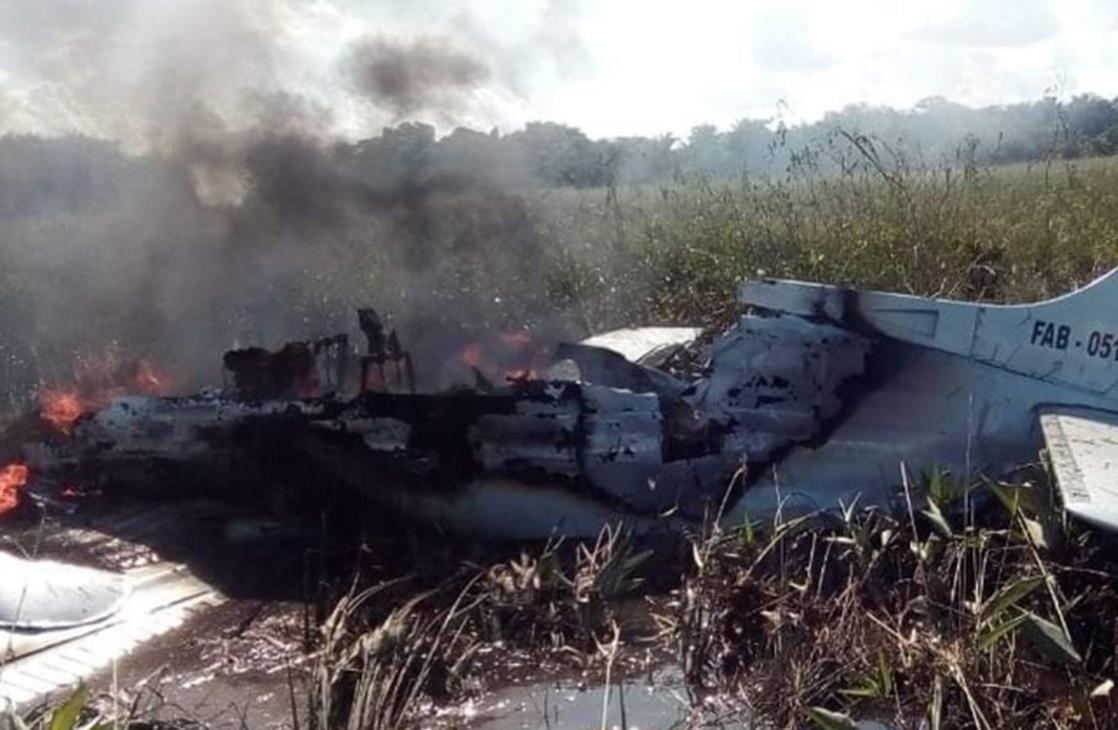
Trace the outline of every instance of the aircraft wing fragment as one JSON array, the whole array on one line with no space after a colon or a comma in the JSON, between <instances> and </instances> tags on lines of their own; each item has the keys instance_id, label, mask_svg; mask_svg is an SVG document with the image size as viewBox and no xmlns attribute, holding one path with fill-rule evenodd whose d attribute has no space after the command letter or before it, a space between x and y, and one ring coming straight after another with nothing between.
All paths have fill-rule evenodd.
<instances>
[{"instance_id":1,"label":"aircraft wing fragment","mask_svg":"<svg viewBox=\"0 0 1118 730\"><path fill-rule=\"evenodd\" d=\"M1040 420L1044 438L1065 508L1070 513L1094 525L1111 530L1118 530L1118 413L1078 408L1042 410Z\"/></svg>"}]
</instances>

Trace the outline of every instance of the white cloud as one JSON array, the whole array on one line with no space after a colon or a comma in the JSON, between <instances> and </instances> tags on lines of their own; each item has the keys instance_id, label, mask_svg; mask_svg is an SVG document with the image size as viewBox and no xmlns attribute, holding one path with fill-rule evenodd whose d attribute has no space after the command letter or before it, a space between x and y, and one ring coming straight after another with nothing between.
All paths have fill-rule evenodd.
<instances>
[{"instance_id":1,"label":"white cloud","mask_svg":"<svg viewBox=\"0 0 1118 730\"><path fill-rule=\"evenodd\" d=\"M812 38L812 26L810 20L810 9L801 9L783 4L777 7L766 8L754 19L750 41L753 47L754 58L760 70L775 72L808 72L826 70L834 61L833 56Z\"/></svg>"},{"instance_id":2,"label":"white cloud","mask_svg":"<svg viewBox=\"0 0 1118 730\"><path fill-rule=\"evenodd\" d=\"M934 94L972 105L1035 99L1048 90L1118 95L1118 4L1110 0L947 0L933 4L900 4L883 0L662 0L388 0L374 4L358 0L183 0L172 4L135 0L77 1L6 0L0 4L0 69L7 110L0 121L6 128L58 132L66 129L124 135L137 125L137 115L156 125L163 123L160 109L196 97L232 116L243 109L244 90L284 91L304 97L312 108L328 108L336 131L351 137L374 132L391 118L352 94L340 65L353 40L369 34L452 37L488 65L490 82L453 116L418 113L447 132L454 125L511 128L543 118L579 126L595 136L672 132L684 136L692 126L708 121L724 127L743 117L810 119L853 102L907 106Z\"/></svg>"},{"instance_id":3,"label":"white cloud","mask_svg":"<svg viewBox=\"0 0 1118 730\"><path fill-rule=\"evenodd\" d=\"M995 47L1027 45L1058 35L1060 28L1060 19L1054 12L1047 0L972 0L968 2L943 2L927 5L931 15L916 28L915 35L950 45Z\"/></svg>"}]
</instances>

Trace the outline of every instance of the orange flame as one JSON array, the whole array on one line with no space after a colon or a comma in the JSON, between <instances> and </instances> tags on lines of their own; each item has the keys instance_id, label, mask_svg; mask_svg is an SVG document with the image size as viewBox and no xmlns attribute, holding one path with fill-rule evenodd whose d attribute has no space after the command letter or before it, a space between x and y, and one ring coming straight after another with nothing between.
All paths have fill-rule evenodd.
<instances>
[{"instance_id":1,"label":"orange flame","mask_svg":"<svg viewBox=\"0 0 1118 730\"><path fill-rule=\"evenodd\" d=\"M43 389L38 395L41 418L52 425L57 430L64 433L69 433L84 409L82 400L77 390L61 390Z\"/></svg>"},{"instance_id":2,"label":"orange flame","mask_svg":"<svg viewBox=\"0 0 1118 730\"><path fill-rule=\"evenodd\" d=\"M498 334L484 342L472 342L463 347L458 358L465 367L476 369L493 381L521 382L538 378L544 360L545 350L536 343L530 331L525 328Z\"/></svg>"},{"instance_id":3,"label":"orange flame","mask_svg":"<svg viewBox=\"0 0 1118 730\"><path fill-rule=\"evenodd\" d=\"M10 511L17 507L19 503L19 491L26 483L28 479L28 466L21 464L15 463L5 466L0 472L0 516Z\"/></svg>"},{"instance_id":4,"label":"orange flame","mask_svg":"<svg viewBox=\"0 0 1118 730\"><path fill-rule=\"evenodd\" d=\"M83 412L98 409L108 404L113 398L129 394L157 395L170 391L166 379L159 376L148 361L141 359L123 363L111 351L104 358L84 361L74 384L66 387L42 388L38 395L39 412L42 419L60 433L69 434L77 420Z\"/></svg>"}]
</instances>

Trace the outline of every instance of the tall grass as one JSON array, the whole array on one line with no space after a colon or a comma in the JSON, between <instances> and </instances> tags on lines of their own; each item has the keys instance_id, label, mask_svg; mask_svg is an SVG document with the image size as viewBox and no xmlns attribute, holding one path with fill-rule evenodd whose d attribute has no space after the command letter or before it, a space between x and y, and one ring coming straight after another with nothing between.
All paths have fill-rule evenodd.
<instances>
[{"instance_id":1,"label":"tall grass","mask_svg":"<svg viewBox=\"0 0 1118 730\"><path fill-rule=\"evenodd\" d=\"M578 302L595 328L664 321L719 323L732 314L735 284L745 278L767 275L883 288L917 294L992 301L1022 301L1057 295L1086 282L1118 262L1118 165L1108 160L1049 163L998 168L976 166L962 157L953 164L930 168L908 166L903 159L853 167L838 176L819 174L805 161L779 181L744 179L730 183L688 178L671 185L603 191L551 193L536 200L533 209L551 240L548 281L554 300Z\"/></svg>"},{"instance_id":2,"label":"tall grass","mask_svg":"<svg viewBox=\"0 0 1118 730\"><path fill-rule=\"evenodd\" d=\"M850 507L833 518L778 521L763 531L749 524L736 531L711 530L697 540L695 565L660 617L677 643L698 714L738 714L763 720L765 727L855 728L855 719L876 719L894 727L958 728L1113 727L1116 715L1110 692L1114 665L1113 620L1117 599L1110 539L1064 524L1044 482L985 486L965 500L934 477L898 515ZM988 498L977 512L963 508L980 494Z\"/></svg>"},{"instance_id":3,"label":"tall grass","mask_svg":"<svg viewBox=\"0 0 1118 730\"><path fill-rule=\"evenodd\" d=\"M386 584L343 600L323 629L311 704L311 727L420 727L438 705L480 688L508 659L510 666L552 667L563 661L607 686L618 667L634 667L633 657L656 656L679 665L690 702L689 727L717 727L726 722L775 728L855 728L857 720L875 719L897 728L1112 728L1118 720L1118 706L1112 698L1118 601L1113 539L1063 521L1045 474L1035 472L1008 484L954 485L938 474L906 490L906 504L896 513L850 505L838 514L817 514L763 524L747 521L732 530L713 521L692 537L686 565L668 560L675 547L658 546L655 559L635 550L617 529L606 529L595 542L565 546L555 541L465 572L433 589L392 596L408 583ZM625 618L639 595L652 624Z\"/></svg>"},{"instance_id":4,"label":"tall grass","mask_svg":"<svg viewBox=\"0 0 1118 730\"><path fill-rule=\"evenodd\" d=\"M530 655L537 662L575 659L580 662L605 661L610 668L620 639L619 603L642 587L638 570L651 553L634 551L626 534L617 528L605 528L595 542L566 545L560 539L532 548L511 559L495 559L484 566L456 566L433 587L426 588L412 576L381 582L361 591L355 587L342 596L320 629L315 664L309 681L308 728L383 730L421 725L439 703L449 703L469 693L484 675L503 672L494 649Z\"/></svg>"}]
</instances>

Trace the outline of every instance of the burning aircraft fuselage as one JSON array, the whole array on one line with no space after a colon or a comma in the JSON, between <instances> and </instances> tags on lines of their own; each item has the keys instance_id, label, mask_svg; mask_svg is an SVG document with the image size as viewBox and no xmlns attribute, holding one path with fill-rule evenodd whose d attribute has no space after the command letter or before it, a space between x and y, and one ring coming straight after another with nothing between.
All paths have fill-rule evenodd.
<instances>
[{"instance_id":1,"label":"burning aircraft fuselage","mask_svg":"<svg viewBox=\"0 0 1118 730\"><path fill-rule=\"evenodd\" d=\"M652 525L668 518L698 520L724 500L737 472L820 435L841 406L838 388L862 371L868 341L835 328L794 319L748 317L712 349L710 375L691 384L629 361L610 351L583 344L559 349L569 379L524 380L482 391L474 388L432 393L367 391L354 398L266 400L217 392L184 398L140 396L120 398L76 423L70 438L33 457L35 470L69 469L129 480L161 479L226 482L280 451L336 485L397 509L465 529L503 532L490 518L508 513L499 506L516 489L529 498L549 492L551 501L570 505L547 512L528 510L507 522L506 534L527 537L559 531L595 529L604 520L626 518ZM308 366L289 368L293 382L306 382ZM275 355L283 364L292 359L289 347ZM246 381L249 397L258 394L258 382Z\"/></svg>"},{"instance_id":2,"label":"burning aircraft fuselage","mask_svg":"<svg viewBox=\"0 0 1118 730\"><path fill-rule=\"evenodd\" d=\"M369 340L356 397L297 398L312 378L315 356L328 354L339 385L343 381L345 337L271 354L253 350L225 357L239 368L235 389L182 398L126 396L77 420L67 438L26 448L33 474L70 471L117 481L173 480L228 489L262 478L258 467L282 455L320 488L339 490L452 529L515 538L594 533L605 523L623 519L638 530L670 529L717 514L727 519L832 508L840 502L886 503L905 477L940 468L953 474L992 473L1036 459L1040 444L1038 410L1053 404L1118 410L1112 391L1118 377L1114 357L1103 357L1106 305L1116 284L1112 275L1075 295L1045 303L1012 307L984 306L789 282L759 282L743 285L740 299L755 309L712 343L703 376L689 382L591 344L560 346L546 372L525 374L498 388L480 375L476 387L414 393L413 363L394 336L384 336L377 317L365 311L361 321ZM397 374L393 389L382 371L388 363Z\"/></svg>"}]
</instances>

